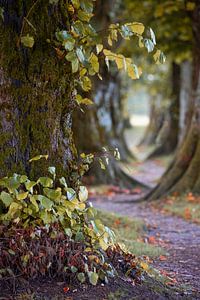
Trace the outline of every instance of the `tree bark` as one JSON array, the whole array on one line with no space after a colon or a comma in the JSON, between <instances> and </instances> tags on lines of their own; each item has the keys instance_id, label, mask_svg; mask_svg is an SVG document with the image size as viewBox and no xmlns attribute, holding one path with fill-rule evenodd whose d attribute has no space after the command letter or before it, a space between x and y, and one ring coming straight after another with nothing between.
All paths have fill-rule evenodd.
<instances>
[{"instance_id":1,"label":"tree bark","mask_svg":"<svg viewBox=\"0 0 200 300\"><path fill-rule=\"evenodd\" d=\"M35 38L35 44L31 50L18 44L20 33L24 20L34 1L22 0L0 0L0 6L4 8L4 19L3 24L0 29L1 43L0 49L1 53L0 60L1 65L0 76L0 131L1 135L0 152L0 176L8 175L14 172L24 172L33 178L46 173L49 162L57 167L57 173L65 175L71 182L70 175L73 171L76 158L76 151L73 140L72 129L72 112L74 108L73 93L74 88L70 65L56 58L55 51L45 40L54 38L55 31L63 24L68 22L67 16L63 16L61 4L54 6L50 6L48 2L44 0L38 1L29 17L29 21L36 28L36 36L33 28L26 23L23 34L32 33ZM49 154L49 161L43 160L29 164L28 160L33 157L42 154Z\"/></svg>"},{"instance_id":2,"label":"tree bark","mask_svg":"<svg viewBox=\"0 0 200 300\"><path fill-rule=\"evenodd\" d=\"M160 130L159 134L159 138L161 142L159 146L150 154L149 158L151 158L160 155L164 155L172 153L175 150L178 143L179 131L179 122L180 100L180 66L173 62L172 65L172 77L171 81L172 83L172 87L171 102L168 109L165 113L165 114L162 127Z\"/></svg>"},{"instance_id":3,"label":"tree bark","mask_svg":"<svg viewBox=\"0 0 200 300\"><path fill-rule=\"evenodd\" d=\"M193 59L192 82L192 91L190 99L189 109L189 113L187 115L187 131L185 136L182 142L179 147L174 160L167 171L161 179L157 187L148 195L147 194L147 199L157 199L174 191L182 193L188 191L196 192L200 193L200 172L199 174L200 166L200 1L196 0L195 4L196 4L194 11L191 14L191 20L193 31L194 40Z\"/></svg>"}]
</instances>

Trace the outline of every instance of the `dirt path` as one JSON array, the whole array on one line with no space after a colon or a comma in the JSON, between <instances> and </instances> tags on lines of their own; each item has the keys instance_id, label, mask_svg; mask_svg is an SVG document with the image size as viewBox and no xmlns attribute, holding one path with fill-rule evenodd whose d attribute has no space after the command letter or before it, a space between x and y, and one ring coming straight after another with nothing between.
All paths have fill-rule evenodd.
<instances>
[{"instance_id":1,"label":"dirt path","mask_svg":"<svg viewBox=\"0 0 200 300\"><path fill-rule=\"evenodd\" d=\"M139 204L127 203L122 203L126 200L130 200L131 196L123 195L117 195L112 198L98 197L93 202L95 207L108 211L114 212L134 218L136 217L145 221L149 229L148 236L159 236L159 239L163 241L166 249L169 254L166 261L162 261L158 260L154 262L155 267L161 270L163 270L175 277L178 283L187 285L188 286L199 295L196 299L200 299L200 226L187 222L180 218L173 216L168 216L154 210L153 208Z\"/></svg>"}]
</instances>

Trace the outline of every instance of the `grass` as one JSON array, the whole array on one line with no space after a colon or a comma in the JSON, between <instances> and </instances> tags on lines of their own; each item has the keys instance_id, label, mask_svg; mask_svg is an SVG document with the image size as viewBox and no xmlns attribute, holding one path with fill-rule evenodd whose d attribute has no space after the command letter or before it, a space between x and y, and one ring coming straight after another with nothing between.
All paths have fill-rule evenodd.
<instances>
[{"instance_id":1,"label":"grass","mask_svg":"<svg viewBox=\"0 0 200 300\"><path fill-rule=\"evenodd\" d=\"M145 235L146 227L142 221L121 216L117 214L104 212L105 211L98 211L98 215L102 222L112 229L116 235L116 241L121 244L125 245L126 249L137 256L141 256L145 255L151 258L159 257L161 255L165 254L165 252L162 248L146 243L141 240L141 235Z\"/></svg>"},{"instance_id":2,"label":"grass","mask_svg":"<svg viewBox=\"0 0 200 300\"><path fill-rule=\"evenodd\" d=\"M189 221L194 222L198 224L200 224L200 196L196 196L191 193L189 193L185 195L180 197L172 197L166 201L166 202L163 206L164 210L173 214L181 217Z\"/></svg>"}]
</instances>

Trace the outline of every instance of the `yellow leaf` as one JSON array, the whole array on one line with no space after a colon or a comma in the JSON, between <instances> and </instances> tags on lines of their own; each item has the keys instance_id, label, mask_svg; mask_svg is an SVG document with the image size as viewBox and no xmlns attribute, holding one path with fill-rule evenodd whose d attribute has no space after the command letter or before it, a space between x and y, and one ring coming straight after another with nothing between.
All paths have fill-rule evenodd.
<instances>
[{"instance_id":1,"label":"yellow leaf","mask_svg":"<svg viewBox=\"0 0 200 300\"><path fill-rule=\"evenodd\" d=\"M142 23L134 22L132 23L128 23L127 25L130 29L131 31L137 34L142 35L144 31L145 28L143 24Z\"/></svg>"},{"instance_id":2,"label":"yellow leaf","mask_svg":"<svg viewBox=\"0 0 200 300\"><path fill-rule=\"evenodd\" d=\"M187 2L186 7L187 10L190 11L194 10L196 5L194 2Z\"/></svg>"},{"instance_id":3,"label":"yellow leaf","mask_svg":"<svg viewBox=\"0 0 200 300\"><path fill-rule=\"evenodd\" d=\"M158 64L160 63L160 57L161 51L159 50L157 50L153 56L154 59L157 65Z\"/></svg>"},{"instance_id":4,"label":"yellow leaf","mask_svg":"<svg viewBox=\"0 0 200 300\"><path fill-rule=\"evenodd\" d=\"M27 198L28 194L28 192L24 192L26 193L20 193L16 196L17 200L23 200Z\"/></svg>"},{"instance_id":5,"label":"yellow leaf","mask_svg":"<svg viewBox=\"0 0 200 300\"><path fill-rule=\"evenodd\" d=\"M124 56L122 55L117 55L115 59L115 61L119 70L124 68Z\"/></svg>"},{"instance_id":6,"label":"yellow leaf","mask_svg":"<svg viewBox=\"0 0 200 300\"><path fill-rule=\"evenodd\" d=\"M103 49L103 45L101 44L97 44L96 46L97 54L99 54Z\"/></svg>"},{"instance_id":7,"label":"yellow leaf","mask_svg":"<svg viewBox=\"0 0 200 300\"><path fill-rule=\"evenodd\" d=\"M92 66L92 67L97 74L99 71L99 63L98 58L93 52L92 54L89 61L90 61L90 62Z\"/></svg>"},{"instance_id":8,"label":"yellow leaf","mask_svg":"<svg viewBox=\"0 0 200 300\"><path fill-rule=\"evenodd\" d=\"M149 268L149 265L147 263L143 262L142 263L141 261L140 265L146 272Z\"/></svg>"}]
</instances>

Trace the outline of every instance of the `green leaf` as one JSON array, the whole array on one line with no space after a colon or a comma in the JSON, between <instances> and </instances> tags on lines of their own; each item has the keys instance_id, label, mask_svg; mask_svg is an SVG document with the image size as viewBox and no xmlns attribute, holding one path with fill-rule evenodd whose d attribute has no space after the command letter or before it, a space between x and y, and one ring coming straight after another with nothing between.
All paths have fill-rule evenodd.
<instances>
[{"instance_id":1,"label":"green leaf","mask_svg":"<svg viewBox=\"0 0 200 300\"><path fill-rule=\"evenodd\" d=\"M10 205L13 201L13 199L10 194L3 191L2 191L0 195L0 198L6 207L9 207Z\"/></svg>"},{"instance_id":2,"label":"green leaf","mask_svg":"<svg viewBox=\"0 0 200 300\"><path fill-rule=\"evenodd\" d=\"M34 38L28 34L26 36L22 36L21 38L21 42L25 47L32 48L34 44Z\"/></svg>"},{"instance_id":3,"label":"green leaf","mask_svg":"<svg viewBox=\"0 0 200 300\"><path fill-rule=\"evenodd\" d=\"M75 9L79 9L80 5L80 1L78 0L72 0L72 3Z\"/></svg>"},{"instance_id":4,"label":"green leaf","mask_svg":"<svg viewBox=\"0 0 200 300\"><path fill-rule=\"evenodd\" d=\"M54 177L56 174L56 168L53 166L48 168L49 173L53 175Z\"/></svg>"},{"instance_id":5,"label":"green leaf","mask_svg":"<svg viewBox=\"0 0 200 300\"><path fill-rule=\"evenodd\" d=\"M85 202L88 198L88 191L86 187L84 186L80 186L79 191L79 199L81 202Z\"/></svg>"},{"instance_id":6,"label":"green leaf","mask_svg":"<svg viewBox=\"0 0 200 300\"><path fill-rule=\"evenodd\" d=\"M99 63L98 58L93 52L92 55L90 57L89 61L91 64L93 69L97 74L99 71Z\"/></svg>"},{"instance_id":7,"label":"green leaf","mask_svg":"<svg viewBox=\"0 0 200 300\"><path fill-rule=\"evenodd\" d=\"M59 180L62 185L67 188L67 186L66 179L63 177L62 176Z\"/></svg>"},{"instance_id":8,"label":"green leaf","mask_svg":"<svg viewBox=\"0 0 200 300\"><path fill-rule=\"evenodd\" d=\"M54 203L52 202L54 201L52 201L46 197L42 195L38 195L38 199L43 207L48 210L50 210L52 207Z\"/></svg>"},{"instance_id":9,"label":"green leaf","mask_svg":"<svg viewBox=\"0 0 200 300\"><path fill-rule=\"evenodd\" d=\"M80 104L91 105L95 103L93 101L88 98L82 98L82 96L78 94L76 96L76 101L80 106Z\"/></svg>"},{"instance_id":10,"label":"green leaf","mask_svg":"<svg viewBox=\"0 0 200 300\"><path fill-rule=\"evenodd\" d=\"M66 189L67 193L67 197L69 201L71 201L76 198L76 193L72 188L68 188Z\"/></svg>"},{"instance_id":11,"label":"green leaf","mask_svg":"<svg viewBox=\"0 0 200 300\"><path fill-rule=\"evenodd\" d=\"M12 202L9 207L9 212L8 210L7 216L11 216L12 217L18 212L20 212L22 208L21 204L15 203L17 202Z\"/></svg>"},{"instance_id":12,"label":"green leaf","mask_svg":"<svg viewBox=\"0 0 200 300\"><path fill-rule=\"evenodd\" d=\"M48 155L38 155L34 157L29 160L29 162L41 160L39 159L44 158L47 160L48 159Z\"/></svg>"},{"instance_id":13,"label":"green leaf","mask_svg":"<svg viewBox=\"0 0 200 300\"><path fill-rule=\"evenodd\" d=\"M49 198L53 200L57 200L56 201L61 199L61 194L62 196L61 189L59 188L55 189L57 190L46 188L44 188L44 194Z\"/></svg>"},{"instance_id":14,"label":"green leaf","mask_svg":"<svg viewBox=\"0 0 200 300\"><path fill-rule=\"evenodd\" d=\"M81 242L85 240L84 234L80 231L79 230L76 234L75 239L76 242Z\"/></svg>"},{"instance_id":15,"label":"green leaf","mask_svg":"<svg viewBox=\"0 0 200 300\"><path fill-rule=\"evenodd\" d=\"M36 199L37 201L37 196L36 195L32 196L30 195L29 197L31 202L35 207L37 213L39 211L39 207L37 202Z\"/></svg>"},{"instance_id":16,"label":"green leaf","mask_svg":"<svg viewBox=\"0 0 200 300\"><path fill-rule=\"evenodd\" d=\"M78 72L79 68L79 62L77 58L75 59L71 62L72 68L72 73L74 73Z\"/></svg>"},{"instance_id":17,"label":"green leaf","mask_svg":"<svg viewBox=\"0 0 200 300\"><path fill-rule=\"evenodd\" d=\"M81 48L77 48L76 51L77 56L80 62L83 64L86 62L86 59L82 49Z\"/></svg>"},{"instance_id":18,"label":"green leaf","mask_svg":"<svg viewBox=\"0 0 200 300\"><path fill-rule=\"evenodd\" d=\"M29 193L27 192L23 192L25 193L20 193L16 196L17 200L22 200L26 199Z\"/></svg>"},{"instance_id":19,"label":"green leaf","mask_svg":"<svg viewBox=\"0 0 200 300\"><path fill-rule=\"evenodd\" d=\"M81 8L85 11L89 13L92 13L93 9L93 5L91 0L81 0Z\"/></svg>"},{"instance_id":20,"label":"green leaf","mask_svg":"<svg viewBox=\"0 0 200 300\"><path fill-rule=\"evenodd\" d=\"M77 277L80 282L83 283L86 281L85 274L83 273L78 273Z\"/></svg>"},{"instance_id":21,"label":"green leaf","mask_svg":"<svg viewBox=\"0 0 200 300\"><path fill-rule=\"evenodd\" d=\"M68 40L67 39L72 37L71 34L70 34L65 30L61 31L59 31L55 33L56 37L58 41L63 42L64 40Z\"/></svg>"},{"instance_id":22,"label":"green leaf","mask_svg":"<svg viewBox=\"0 0 200 300\"><path fill-rule=\"evenodd\" d=\"M39 183L44 187L52 187L53 185L53 180L51 178L47 177L40 177L37 182L38 183Z\"/></svg>"},{"instance_id":23,"label":"green leaf","mask_svg":"<svg viewBox=\"0 0 200 300\"><path fill-rule=\"evenodd\" d=\"M71 238L72 236L72 232L70 228L64 228L65 234L69 237Z\"/></svg>"},{"instance_id":24,"label":"green leaf","mask_svg":"<svg viewBox=\"0 0 200 300\"><path fill-rule=\"evenodd\" d=\"M33 188L37 183L34 181L27 180L27 182L25 182L25 185L26 189L32 193L33 193Z\"/></svg>"},{"instance_id":25,"label":"green leaf","mask_svg":"<svg viewBox=\"0 0 200 300\"><path fill-rule=\"evenodd\" d=\"M86 76L82 78L80 82L81 84L82 89L87 92L88 91L90 91L92 86L92 85L91 81L89 77Z\"/></svg>"},{"instance_id":26,"label":"green leaf","mask_svg":"<svg viewBox=\"0 0 200 300\"><path fill-rule=\"evenodd\" d=\"M20 183L23 183L27 181L28 177L25 175L21 175L20 178Z\"/></svg>"},{"instance_id":27,"label":"green leaf","mask_svg":"<svg viewBox=\"0 0 200 300\"><path fill-rule=\"evenodd\" d=\"M92 13L88 13L82 10L79 10L78 13L78 17L81 21L85 22L89 22L93 15Z\"/></svg>"},{"instance_id":28,"label":"green leaf","mask_svg":"<svg viewBox=\"0 0 200 300\"><path fill-rule=\"evenodd\" d=\"M64 40L63 45L67 51L72 51L74 49L75 43L75 39L71 38L73 37L68 37L68 38Z\"/></svg>"},{"instance_id":29,"label":"green leaf","mask_svg":"<svg viewBox=\"0 0 200 300\"><path fill-rule=\"evenodd\" d=\"M71 266L71 269L72 273L76 273L78 270L75 266Z\"/></svg>"},{"instance_id":30,"label":"green leaf","mask_svg":"<svg viewBox=\"0 0 200 300\"><path fill-rule=\"evenodd\" d=\"M98 281L98 274L95 272L88 272L89 281L92 285L96 286Z\"/></svg>"}]
</instances>

